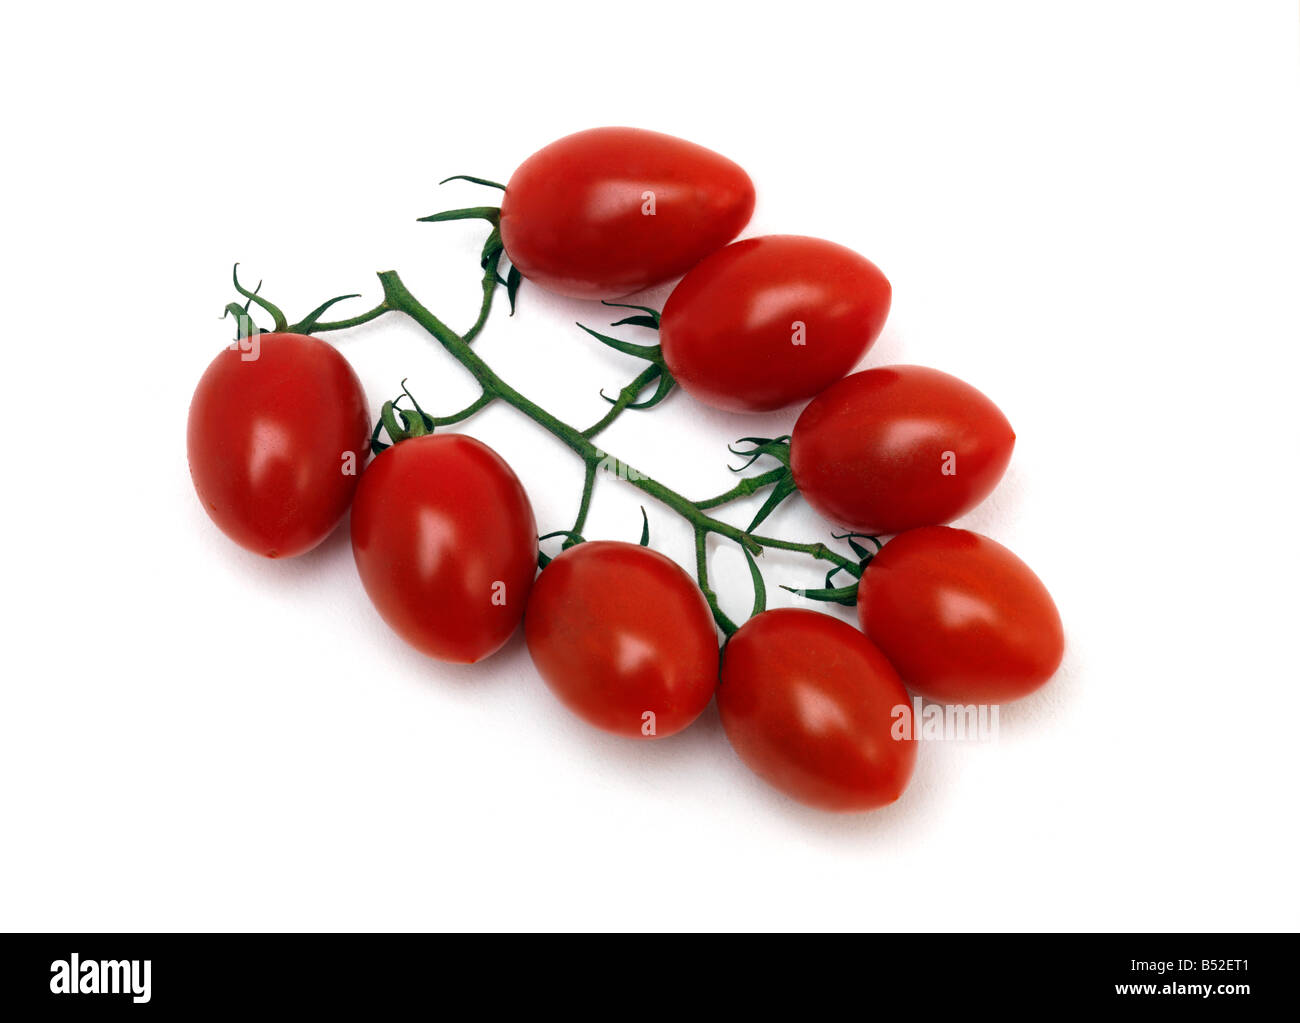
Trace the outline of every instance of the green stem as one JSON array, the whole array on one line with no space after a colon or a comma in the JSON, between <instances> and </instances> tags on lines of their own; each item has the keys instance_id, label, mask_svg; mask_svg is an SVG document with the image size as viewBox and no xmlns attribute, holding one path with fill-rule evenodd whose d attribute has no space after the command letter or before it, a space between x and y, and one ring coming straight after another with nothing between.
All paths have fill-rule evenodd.
<instances>
[{"instance_id":1,"label":"green stem","mask_svg":"<svg viewBox=\"0 0 1300 1023\"><path fill-rule=\"evenodd\" d=\"M720 506L750 495L765 487L778 483L789 471L786 467L782 466L757 476L744 478L732 489L712 498L694 502L696 509L705 510Z\"/></svg>"},{"instance_id":2,"label":"green stem","mask_svg":"<svg viewBox=\"0 0 1300 1023\"><path fill-rule=\"evenodd\" d=\"M651 364L644 369L630 384L623 388L605 416L581 433L589 439L594 438L616 420L648 385L663 372L662 366Z\"/></svg>"},{"instance_id":3,"label":"green stem","mask_svg":"<svg viewBox=\"0 0 1300 1023\"><path fill-rule=\"evenodd\" d=\"M482 281L482 289L483 295L478 316L475 322L465 333L463 337L466 342L470 342L480 333L487 321L499 281L499 268L500 252L496 257L485 266Z\"/></svg>"},{"instance_id":4,"label":"green stem","mask_svg":"<svg viewBox=\"0 0 1300 1023\"><path fill-rule=\"evenodd\" d=\"M746 534L761 547L783 550L806 554L816 559L832 563L857 576L861 573L859 563L832 550L823 543L804 544L751 534Z\"/></svg>"},{"instance_id":5,"label":"green stem","mask_svg":"<svg viewBox=\"0 0 1300 1023\"><path fill-rule=\"evenodd\" d=\"M717 598L708 581L706 544L708 531L698 526L695 530L695 539L697 582L704 595L719 628L729 637L736 632L738 627L720 608Z\"/></svg>"},{"instance_id":6,"label":"green stem","mask_svg":"<svg viewBox=\"0 0 1300 1023\"><path fill-rule=\"evenodd\" d=\"M451 425L465 421L496 400L494 395L484 392L480 397L464 409L450 415L441 417L430 417L435 427Z\"/></svg>"},{"instance_id":7,"label":"green stem","mask_svg":"<svg viewBox=\"0 0 1300 1023\"><path fill-rule=\"evenodd\" d=\"M578 542L577 537L581 535L588 515L592 499L596 474L599 463L588 459L585 463L585 470L583 490L578 511L569 536L562 546L562 550L567 550Z\"/></svg>"},{"instance_id":8,"label":"green stem","mask_svg":"<svg viewBox=\"0 0 1300 1023\"><path fill-rule=\"evenodd\" d=\"M485 266L482 281L482 298L478 315L473 325L464 333L463 338L467 343L473 340L482 330L488 320L499 279L498 275L500 255L498 252L497 258ZM348 319L318 323L311 328L311 334L347 329L368 323L393 310L386 300L369 311ZM299 325L287 328L293 333Z\"/></svg>"},{"instance_id":9,"label":"green stem","mask_svg":"<svg viewBox=\"0 0 1300 1023\"><path fill-rule=\"evenodd\" d=\"M354 317L342 320L319 323L315 324L311 330L312 334L346 329L362 325L372 321L388 312L392 311L386 302L381 302L378 306L364 313Z\"/></svg>"},{"instance_id":10,"label":"green stem","mask_svg":"<svg viewBox=\"0 0 1300 1023\"><path fill-rule=\"evenodd\" d=\"M856 563L830 550L822 543L802 544L754 535L708 515L689 499L597 448L583 431L576 429L539 406L502 380L461 336L450 329L412 295L395 271L379 273L387 307L410 316L474 377L483 389L482 403L499 398L541 426L582 458L588 470L575 534L584 523L597 470L604 467L673 510L691 524L696 535L697 577L719 627L729 635L738 628L721 610L708 584L705 542L710 532L729 539L756 557L768 548L800 552L856 572Z\"/></svg>"}]
</instances>

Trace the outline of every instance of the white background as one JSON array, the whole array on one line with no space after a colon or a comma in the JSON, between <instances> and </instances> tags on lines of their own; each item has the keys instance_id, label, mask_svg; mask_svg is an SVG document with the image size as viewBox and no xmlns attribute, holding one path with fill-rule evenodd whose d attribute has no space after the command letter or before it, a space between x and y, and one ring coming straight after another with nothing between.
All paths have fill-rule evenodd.
<instances>
[{"instance_id":1,"label":"white background","mask_svg":"<svg viewBox=\"0 0 1300 1023\"><path fill-rule=\"evenodd\" d=\"M0 652L0 925L8 929L475 928L1296 929L1296 384L1300 363L1300 166L1296 4L1265 3L301 5L11 6L5 17L4 363L3 648ZM418 215L495 200L495 193L437 180L461 172L503 180L534 149L568 132L604 123L646 126L701 142L743 164L760 195L749 233L804 232L848 244L878 263L894 282L894 311L866 366L902 361L938 366L976 384L1004 408L1020 436L1010 472L994 496L962 522L1017 550L1055 592L1068 631L1067 661L1049 687L1004 711L996 745L927 744L905 798L877 814L837 818L801 808L761 785L728 749L714 708L679 738L642 745L595 733L563 711L536 677L520 638L480 667L445 667L408 650L379 622L356 579L345 531L296 562L264 562L231 546L205 518L187 479L183 424L193 384L232 330L220 320L234 260L294 317L339 292L379 295L373 272L395 267L431 309L463 328L475 313L481 224L417 225ZM608 311L525 286L513 321L499 309L479 348L509 381L582 426L639 367L584 338L572 322L607 323ZM604 438L607 448L696 498L730 487L727 441L788 430L795 412L751 418L711 412L679 393L651 414L628 414ZM377 408L406 375L427 408L450 411L474 396L462 371L411 324L385 320L336 339ZM504 406L469 426L517 467L545 530L569 525L581 480L575 458ZM587 536L637 537L640 501L611 482L598 492ZM725 607L743 615L749 585L738 553L713 554ZM689 537L666 509L648 507L655 544L684 559ZM829 528L793 501L771 530L811 541ZM822 574L797 558L768 557L768 582L810 583Z\"/></svg>"}]
</instances>

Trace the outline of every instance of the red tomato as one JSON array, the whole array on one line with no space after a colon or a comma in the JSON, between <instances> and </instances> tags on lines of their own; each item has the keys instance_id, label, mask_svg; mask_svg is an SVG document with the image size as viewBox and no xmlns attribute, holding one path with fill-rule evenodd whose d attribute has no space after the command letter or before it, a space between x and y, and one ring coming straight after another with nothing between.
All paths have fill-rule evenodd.
<instances>
[{"instance_id":1,"label":"red tomato","mask_svg":"<svg viewBox=\"0 0 1300 1023\"><path fill-rule=\"evenodd\" d=\"M346 360L330 345L309 335L259 334L219 353L202 376L190 405L187 433L188 462L196 491L208 515L232 540L251 551L270 558L294 557L315 547L335 528L351 502L368 449L369 425L366 401L360 382Z\"/></svg>"},{"instance_id":2,"label":"red tomato","mask_svg":"<svg viewBox=\"0 0 1300 1023\"><path fill-rule=\"evenodd\" d=\"M749 412L773 410L812 397L853 369L880 333L891 305L891 285L875 265L851 250L828 241L800 236L776 235L743 240L718 251L690 271L672 292L663 311L660 327L662 351L670 371L686 391L701 401L723 410Z\"/></svg>"},{"instance_id":3,"label":"red tomato","mask_svg":"<svg viewBox=\"0 0 1300 1023\"><path fill-rule=\"evenodd\" d=\"M862 533L887 534L947 522L971 510L993 490L1009 463L1016 436L1004 415L984 394L957 378L933 369L915 366L892 366L856 373L834 384L810 403L797 420L791 439L791 466L796 484L809 503L831 521Z\"/></svg>"},{"instance_id":4,"label":"red tomato","mask_svg":"<svg viewBox=\"0 0 1300 1023\"><path fill-rule=\"evenodd\" d=\"M864 631L890 659L909 688L929 698L952 703L994 703L1023 697L1048 681L1061 663L1064 647L1063 625L1051 596L1037 576L1007 548L979 534L946 526L910 530L890 540L865 569L858 590L858 617Z\"/></svg>"},{"instance_id":5,"label":"red tomato","mask_svg":"<svg viewBox=\"0 0 1300 1023\"><path fill-rule=\"evenodd\" d=\"M570 710L597 728L635 738L659 738L679 732L693 722L709 703L717 684L719 660L717 633L707 602L695 582L674 562L660 553L628 542L584 542L562 553L541 572L530 598L525 619L525 632L529 650L543 680Z\"/></svg>"},{"instance_id":6,"label":"red tomato","mask_svg":"<svg viewBox=\"0 0 1300 1023\"><path fill-rule=\"evenodd\" d=\"M895 739L895 724L908 709L909 696L893 667L879 650L859 632L839 619L811 610L777 609L753 617L730 638L724 652L718 703L727 737L743 761L766 781L801 803L833 811L865 811L894 802L907 786L916 760L916 740L912 732Z\"/></svg>"},{"instance_id":7,"label":"red tomato","mask_svg":"<svg viewBox=\"0 0 1300 1023\"><path fill-rule=\"evenodd\" d=\"M515 631L523 615L537 566L537 533L532 507L520 482L507 463L488 446L466 435L438 434L403 440L379 455L363 475L353 507L350 531L355 561L366 592L385 621L405 640L434 659L461 663L477 662L498 650Z\"/></svg>"},{"instance_id":8,"label":"red tomato","mask_svg":"<svg viewBox=\"0 0 1300 1023\"><path fill-rule=\"evenodd\" d=\"M587 130L558 140L529 157L509 180L501 206L500 231L507 255L523 276L551 291L580 298L617 298L668 281L735 237L750 219L756 198L751 180L738 165L707 149L675 137L635 128L610 127Z\"/></svg>"}]
</instances>

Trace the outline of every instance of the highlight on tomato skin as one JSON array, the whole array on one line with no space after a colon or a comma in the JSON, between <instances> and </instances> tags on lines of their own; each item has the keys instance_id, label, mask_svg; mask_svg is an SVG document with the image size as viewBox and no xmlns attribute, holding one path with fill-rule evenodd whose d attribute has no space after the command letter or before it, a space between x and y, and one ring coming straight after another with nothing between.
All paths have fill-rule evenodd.
<instances>
[{"instance_id":1,"label":"highlight on tomato skin","mask_svg":"<svg viewBox=\"0 0 1300 1023\"><path fill-rule=\"evenodd\" d=\"M944 524L972 510L991 493L1008 468L1016 436L1003 412L981 392L953 375L922 366L894 365L857 372L832 385L809 403L796 422L790 441L790 462L795 483L807 501L831 522L868 535L888 535L919 527Z\"/></svg>"},{"instance_id":2,"label":"highlight on tomato skin","mask_svg":"<svg viewBox=\"0 0 1300 1023\"><path fill-rule=\"evenodd\" d=\"M822 810L854 812L881 808L899 799L914 771L918 740L914 734L895 734L899 714L908 708L910 697L892 664L860 631L831 615L804 609L774 609L755 616L732 635L725 649L717 699L726 735L740 758L765 781L799 802Z\"/></svg>"},{"instance_id":3,"label":"highlight on tomato skin","mask_svg":"<svg viewBox=\"0 0 1300 1023\"><path fill-rule=\"evenodd\" d=\"M857 609L861 629L893 663L908 688L930 699L951 703L998 703L1018 699L1032 693L1051 679L1063 659L1065 640L1061 618L1052 597L1037 575L1011 551L986 536L957 528L941 526L910 530L891 539L866 567L859 583Z\"/></svg>"},{"instance_id":4,"label":"highlight on tomato skin","mask_svg":"<svg viewBox=\"0 0 1300 1023\"><path fill-rule=\"evenodd\" d=\"M377 456L363 475L354 500L351 519L351 539L356 566L367 595L390 628L417 649L436 660L474 664L499 650L519 627L537 568L537 531L532 507L521 483L506 461L487 445L468 435L441 433L401 440Z\"/></svg>"},{"instance_id":5,"label":"highlight on tomato skin","mask_svg":"<svg viewBox=\"0 0 1300 1023\"><path fill-rule=\"evenodd\" d=\"M261 332L222 350L207 368L195 390L187 419L187 456L193 484L206 513L229 538L251 552L270 558L294 558L318 546L338 525L352 500L369 448L370 426L365 395L358 377L344 357L323 340L299 334Z\"/></svg>"},{"instance_id":6,"label":"highlight on tomato skin","mask_svg":"<svg viewBox=\"0 0 1300 1023\"><path fill-rule=\"evenodd\" d=\"M588 541L564 551L544 568L533 587L525 617L525 635L531 657L544 682L568 709L596 728L631 738L656 739L679 733L697 719L711 700L718 681L719 655L717 632L709 607L697 584L675 561L645 546L617 541Z\"/></svg>"},{"instance_id":7,"label":"highlight on tomato skin","mask_svg":"<svg viewBox=\"0 0 1300 1023\"><path fill-rule=\"evenodd\" d=\"M794 235L770 235L738 241L704 259L676 285L663 310L660 326L662 352L668 367L681 387L700 402L730 412L769 412L813 397L852 370L880 335L892 303L891 283L874 264L851 249L823 239Z\"/></svg>"},{"instance_id":8,"label":"highlight on tomato skin","mask_svg":"<svg viewBox=\"0 0 1300 1023\"><path fill-rule=\"evenodd\" d=\"M666 134L631 127L602 127L579 132L554 141L525 160L508 180L500 210L500 231L506 254L523 277L554 293L585 299L618 299L678 277L710 253L734 239L750 220L756 200L753 182L736 163L706 148Z\"/></svg>"}]
</instances>

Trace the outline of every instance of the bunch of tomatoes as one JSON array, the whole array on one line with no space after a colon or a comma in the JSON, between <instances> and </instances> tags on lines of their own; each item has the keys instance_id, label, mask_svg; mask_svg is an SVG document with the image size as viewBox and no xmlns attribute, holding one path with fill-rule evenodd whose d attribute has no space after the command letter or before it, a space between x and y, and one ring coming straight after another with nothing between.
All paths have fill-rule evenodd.
<instances>
[{"instance_id":1,"label":"bunch of tomatoes","mask_svg":"<svg viewBox=\"0 0 1300 1023\"><path fill-rule=\"evenodd\" d=\"M900 726L913 694L948 704L991 704L1023 697L1049 680L1064 655L1063 629L1053 600L1035 574L1009 550L983 535L946 526L989 495L1009 464L1016 435L997 405L969 384L934 369L904 365L851 372L881 332L891 304L891 284L874 264L848 248L816 238L780 234L734 241L751 217L756 192L744 170L718 154L671 136L631 128L600 128L562 138L527 159L505 185L492 240L511 262L511 298L521 279L564 295L608 301L681 277L661 313L626 320L657 328L659 392L678 384L695 401L741 413L804 405L788 437L763 443L785 465L768 479L780 497L796 491L832 523L860 537L893 537L863 557L847 599L855 601L859 628L812 609L760 610L738 628L716 614L700 584L673 561L643 544L581 540L551 559L539 555L537 526L528 495L512 468L490 447L464 433L449 433L422 410L383 413L394 443L380 446L360 380L337 350L311 333L318 321L247 334L213 360L195 391L188 422L188 465L208 516L236 543L269 558L298 557L320 544L350 510L351 543L361 581L376 610L398 635L433 659L468 663L491 656L523 625L529 652L543 680L569 709L596 727L635 739L659 739L687 728L716 696L727 737L743 761L772 785L805 804L836 811L864 811L896 801L913 774L919 730ZM544 412L528 412L586 456L583 437Z\"/></svg>"}]
</instances>

